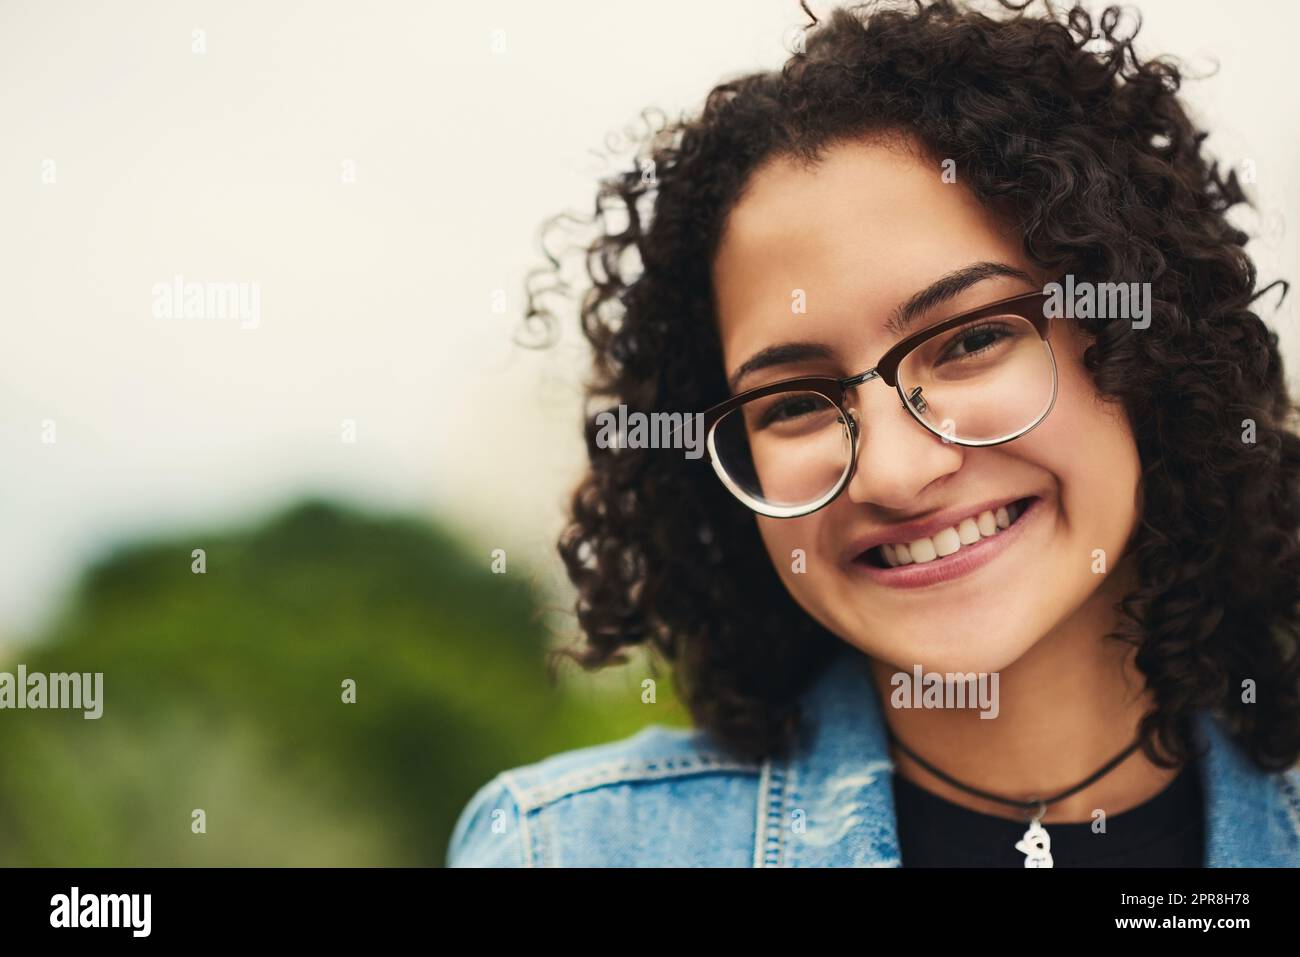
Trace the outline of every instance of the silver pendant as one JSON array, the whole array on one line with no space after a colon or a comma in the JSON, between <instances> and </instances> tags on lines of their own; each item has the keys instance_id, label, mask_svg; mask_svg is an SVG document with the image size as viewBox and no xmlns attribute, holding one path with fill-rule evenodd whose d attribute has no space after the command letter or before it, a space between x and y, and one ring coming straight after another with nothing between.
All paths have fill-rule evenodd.
<instances>
[{"instance_id":1,"label":"silver pendant","mask_svg":"<svg viewBox=\"0 0 1300 957\"><path fill-rule=\"evenodd\" d=\"M1015 848L1026 855L1024 866L1028 868L1052 868L1054 864L1050 849L1050 837L1045 829L1041 826L1040 821L1045 812L1045 806L1040 804L1040 811L1029 821L1029 826L1020 841L1015 844Z\"/></svg>"}]
</instances>

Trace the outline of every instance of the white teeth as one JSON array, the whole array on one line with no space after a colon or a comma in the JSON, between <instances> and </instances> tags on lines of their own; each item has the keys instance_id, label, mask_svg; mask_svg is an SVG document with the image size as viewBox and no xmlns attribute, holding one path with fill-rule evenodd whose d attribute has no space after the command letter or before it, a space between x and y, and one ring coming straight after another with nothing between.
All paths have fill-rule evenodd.
<instances>
[{"instance_id":1,"label":"white teeth","mask_svg":"<svg viewBox=\"0 0 1300 957\"><path fill-rule=\"evenodd\" d=\"M929 538L924 538L907 544L907 546L914 563L920 564L932 561L937 557L935 543Z\"/></svg>"},{"instance_id":2,"label":"white teeth","mask_svg":"<svg viewBox=\"0 0 1300 957\"><path fill-rule=\"evenodd\" d=\"M932 536L908 543L881 544L880 552L886 567L896 567L909 564L923 564L956 553L960 548L994 536L1014 522L1024 511L1023 506L1014 504L991 510L987 510L962 520L958 525L941 530Z\"/></svg>"},{"instance_id":3,"label":"white teeth","mask_svg":"<svg viewBox=\"0 0 1300 957\"><path fill-rule=\"evenodd\" d=\"M966 518L961 522L957 528L957 532L961 545L968 545L980 540L981 536L979 528L975 519L971 518Z\"/></svg>"},{"instance_id":4,"label":"white teeth","mask_svg":"<svg viewBox=\"0 0 1300 957\"><path fill-rule=\"evenodd\" d=\"M932 536L935 550L938 556L943 557L953 554L959 550L961 546L960 538L956 529L950 527Z\"/></svg>"}]
</instances>

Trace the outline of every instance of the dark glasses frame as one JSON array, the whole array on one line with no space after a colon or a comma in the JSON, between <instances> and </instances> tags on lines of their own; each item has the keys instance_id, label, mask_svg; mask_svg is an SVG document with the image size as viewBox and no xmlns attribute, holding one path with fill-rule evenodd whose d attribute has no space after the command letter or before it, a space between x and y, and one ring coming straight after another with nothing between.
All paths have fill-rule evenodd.
<instances>
[{"instance_id":1,"label":"dark glasses frame","mask_svg":"<svg viewBox=\"0 0 1300 957\"><path fill-rule=\"evenodd\" d=\"M921 426L949 443L969 447L984 447L1004 444L1024 435L1041 423L1054 407L1057 394L1058 378L1054 355L1049 340L1052 317L1046 314L1047 292L1035 291L1002 299L936 322L904 338L887 350L873 366L864 372L849 377L809 376L786 379L741 392L702 412L706 443L714 470L727 488L749 508L766 516L779 518L798 517L817 511L835 499L851 479L856 468L859 428L856 416L844 401L848 390L877 378L896 390L902 405ZM1051 400L1041 415L1026 427L1008 436L991 440L962 440L949 435L926 422L905 393L897 378L898 367L912 351L927 341L950 330L984 317L1015 315L1031 323L1045 346L1052 365L1053 379ZM849 460L844 473L827 494L805 506L775 506L755 498L734 482L722 466L714 444L715 427L724 416L750 401L783 392L810 392L827 398L838 408L847 423L851 442Z\"/></svg>"}]
</instances>

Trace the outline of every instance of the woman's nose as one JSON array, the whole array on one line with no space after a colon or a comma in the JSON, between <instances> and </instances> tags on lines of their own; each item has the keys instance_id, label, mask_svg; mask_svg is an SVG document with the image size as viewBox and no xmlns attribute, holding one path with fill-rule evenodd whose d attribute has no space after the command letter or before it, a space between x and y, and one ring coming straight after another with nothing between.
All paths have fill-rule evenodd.
<instances>
[{"instance_id":1,"label":"woman's nose","mask_svg":"<svg viewBox=\"0 0 1300 957\"><path fill-rule=\"evenodd\" d=\"M962 465L966 450L961 446L947 442L920 424L906 409L897 391L878 380L855 389L856 406L850 409L857 423L857 461L854 474L845 492L854 503L875 505L892 510L910 510L922 492L936 480L956 472Z\"/></svg>"}]
</instances>

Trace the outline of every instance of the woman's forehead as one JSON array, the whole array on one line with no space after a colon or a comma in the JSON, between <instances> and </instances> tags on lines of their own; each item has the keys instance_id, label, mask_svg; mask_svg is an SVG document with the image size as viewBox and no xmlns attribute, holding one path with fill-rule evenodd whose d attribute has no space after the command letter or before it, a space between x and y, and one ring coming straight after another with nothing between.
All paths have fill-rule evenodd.
<instances>
[{"instance_id":1,"label":"woman's forehead","mask_svg":"<svg viewBox=\"0 0 1300 957\"><path fill-rule=\"evenodd\" d=\"M964 188L945 180L941 163L890 143L852 142L829 147L822 161L809 167L788 159L773 160L758 170L730 215L712 266L718 329L729 361L774 339L815 334L833 339L847 322L862 333L861 317L879 315L881 324L894 308L938 277L981 260L1024 261L1020 241Z\"/></svg>"}]
</instances>

